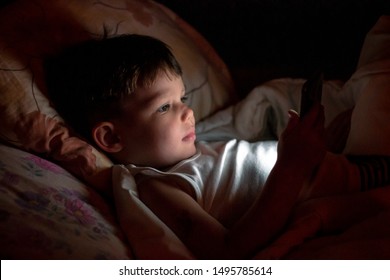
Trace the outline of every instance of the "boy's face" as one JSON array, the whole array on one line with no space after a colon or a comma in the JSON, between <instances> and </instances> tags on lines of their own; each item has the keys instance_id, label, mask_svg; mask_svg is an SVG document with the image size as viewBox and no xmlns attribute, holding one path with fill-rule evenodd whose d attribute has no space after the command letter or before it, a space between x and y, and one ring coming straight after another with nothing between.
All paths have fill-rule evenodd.
<instances>
[{"instance_id":1,"label":"boy's face","mask_svg":"<svg viewBox=\"0 0 390 280\"><path fill-rule=\"evenodd\" d=\"M125 164L132 163L138 165L152 166L157 168L170 166L182 160L190 157L196 153L195 142L196 137L195 132L195 121L193 111L185 104L186 98L184 85L181 77L171 75L167 76L164 72L161 72L152 86L145 88L138 88L135 93L126 99L123 109L123 117L113 122L116 127L121 142L123 146L121 157L126 160Z\"/></svg>"}]
</instances>

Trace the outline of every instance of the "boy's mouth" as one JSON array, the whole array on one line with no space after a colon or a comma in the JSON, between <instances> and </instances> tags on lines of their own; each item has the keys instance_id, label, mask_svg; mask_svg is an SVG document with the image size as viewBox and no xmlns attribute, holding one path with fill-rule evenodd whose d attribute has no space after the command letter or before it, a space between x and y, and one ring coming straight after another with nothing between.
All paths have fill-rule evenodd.
<instances>
[{"instance_id":1,"label":"boy's mouth","mask_svg":"<svg viewBox=\"0 0 390 280\"><path fill-rule=\"evenodd\" d=\"M189 141L195 141L196 137L196 134L194 130L191 130L182 140L186 142Z\"/></svg>"}]
</instances>

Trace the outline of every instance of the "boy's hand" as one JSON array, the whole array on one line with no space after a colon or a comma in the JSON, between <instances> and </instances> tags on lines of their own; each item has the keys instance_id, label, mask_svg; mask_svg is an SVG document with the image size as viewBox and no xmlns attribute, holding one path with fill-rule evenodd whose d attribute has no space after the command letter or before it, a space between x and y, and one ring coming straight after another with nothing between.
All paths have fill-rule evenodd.
<instances>
[{"instance_id":1,"label":"boy's hand","mask_svg":"<svg viewBox=\"0 0 390 280\"><path fill-rule=\"evenodd\" d=\"M326 154L324 135L324 121L325 119L323 106L319 103L314 105L305 117L300 118L296 112L291 110L289 112L290 119L288 124L280 138L278 146L278 159L279 163L286 164L292 168L296 167L302 170L306 170L309 174L320 164Z\"/></svg>"}]
</instances>

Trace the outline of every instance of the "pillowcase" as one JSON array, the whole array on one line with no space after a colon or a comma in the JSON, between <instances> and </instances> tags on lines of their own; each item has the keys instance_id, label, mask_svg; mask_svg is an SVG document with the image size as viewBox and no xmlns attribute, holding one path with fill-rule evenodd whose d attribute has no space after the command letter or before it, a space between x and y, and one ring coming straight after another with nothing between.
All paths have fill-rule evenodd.
<instances>
[{"instance_id":1,"label":"pillowcase","mask_svg":"<svg viewBox=\"0 0 390 280\"><path fill-rule=\"evenodd\" d=\"M73 134L71 130L63 121L46 97L42 63L45 58L58 52L66 47L92 38L101 37L106 33L110 36L133 33L153 36L163 41L171 47L174 54L183 68L183 79L189 94L189 102L195 113L197 120L203 119L219 109L229 104L233 99L233 87L231 78L226 66L214 50L200 34L170 10L154 1L126 0L19 0L0 10L0 138L18 147L37 153L44 154L64 167L97 187L104 187L109 177L104 171L111 166L111 162L91 145Z\"/></svg>"},{"instance_id":2,"label":"pillowcase","mask_svg":"<svg viewBox=\"0 0 390 280\"><path fill-rule=\"evenodd\" d=\"M130 259L134 257L119 226L116 221L114 208L98 193L55 164L32 154L0 144L0 237L0 259Z\"/></svg>"}]
</instances>

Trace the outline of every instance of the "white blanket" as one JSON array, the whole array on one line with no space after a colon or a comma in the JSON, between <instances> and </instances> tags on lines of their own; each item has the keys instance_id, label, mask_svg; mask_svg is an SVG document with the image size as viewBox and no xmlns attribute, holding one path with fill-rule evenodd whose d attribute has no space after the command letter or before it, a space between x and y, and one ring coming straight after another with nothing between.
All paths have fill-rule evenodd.
<instances>
[{"instance_id":1,"label":"white blanket","mask_svg":"<svg viewBox=\"0 0 390 280\"><path fill-rule=\"evenodd\" d=\"M217 113L211 117L201 122L197 126L197 135L198 139L208 141L219 140L225 140L235 138L251 141L257 141L273 139L277 139L286 126L288 119L288 110L292 109L299 112L299 107L302 87L305 80L299 79L284 78L270 81L259 86L252 90L245 99L234 105ZM354 96L351 92L344 93L342 89L342 82L338 81L326 81L323 87L323 96L322 103L325 108L326 125L330 123L338 114L353 107L355 103Z\"/></svg>"}]
</instances>

